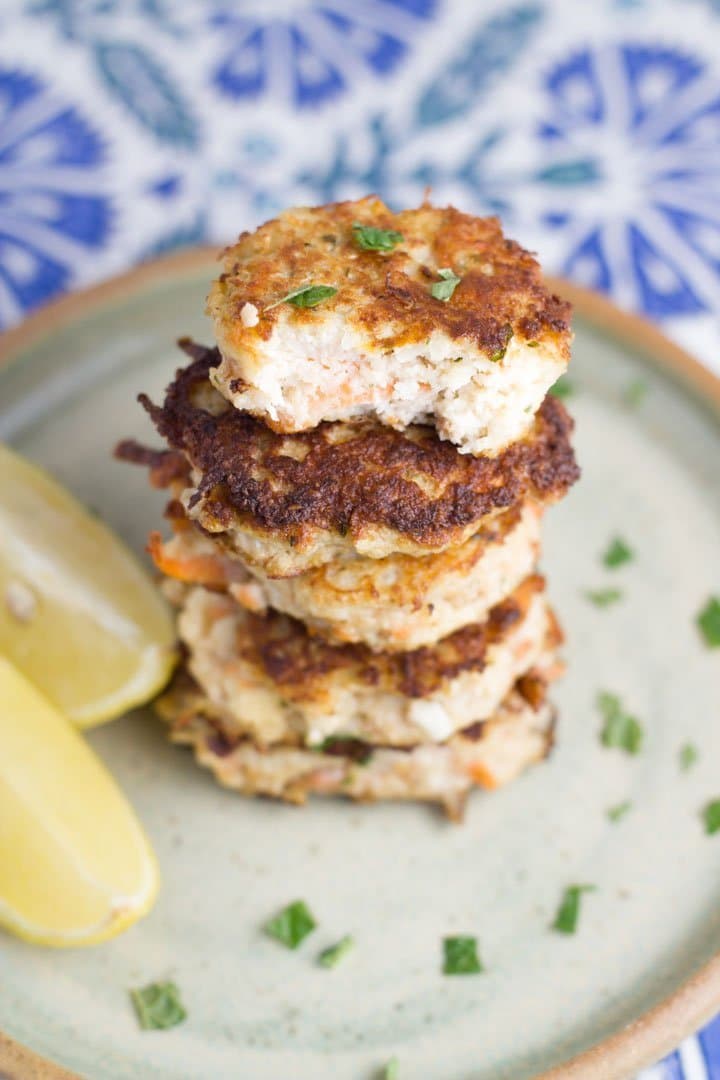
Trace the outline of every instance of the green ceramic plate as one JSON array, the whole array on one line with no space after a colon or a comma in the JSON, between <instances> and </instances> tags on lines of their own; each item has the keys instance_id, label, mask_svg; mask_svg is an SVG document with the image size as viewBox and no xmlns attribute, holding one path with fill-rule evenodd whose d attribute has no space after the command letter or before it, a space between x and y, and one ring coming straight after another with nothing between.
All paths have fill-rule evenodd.
<instances>
[{"instance_id":1,"label":"green ceramic plate","mask_svg":"<svg viewBox=\"0 0 720 1080\"><path fill-rule=\"evenodd\" d=\"M35 1063L12 1039L82 1075L105 1080L242 1077L246 1080L368 1080L395 1054L403 1078L430 1080L517 1080L543 1073L556 1077L622 1077L656 1058L720 1006L720 836L704 836L699 810L720 792L720 652L703 646L694 619L711 592L720 593L720 390L717 383L654 331L595 297L568 289L577 306L573 409L584 480L548 517L544 564L568 639L569 674L557 693L561 714L558 747L551 760L505 791L472 799L464 827L452 826L431 810L410 806L361 807L317 801L303 810L241 799L217 788L184 751L169 746L149 712L130 716L92 734L91 740L131 797L158 850L165 885L151 917L112 943L85 951L52 952L0 936L0 1024L10 1038L0 1043L0 1070L14 1077L63 1075L57 1067ZM135 395L141 389L158 395L180 360L172 341L183 332L210 339L201 312L212 263L207 251L172 258L51 308L8 337L0 377L0 436L49 468L139 551L159 519L164 497L148 489L143 471L112 461L111 449L120 436L152 437ZM128 1002L127 988L168 977L178 982L190 1013L186 1025L168 1032L140 1032ZM599 746L595 696L601 688L617 692L646 726L646 746L638 758ZM298 952L289 952L263 936L259 927L280 905L305 897L321 926ZM476 978L441 976L441 938L458 932L478 935L487 972ZM598 891L586 897L578 934L567 938L547 930L565 885L591 881ZM333 972L316 966L317 951L347 932L357 939L356 952ZM637 552L635 562L613 572L603 568L599 555L617 533ZM585 590L610 586L623 589L623 602L601 611L586 600ZM690 740L701 750L695 769L680 772L677 751ZM625 402L626 389L637 378L648 385L643 402L632 409ZM609 824L606 809L630 798L634 807L622 822Z\"/></svg>"}]
</instances>

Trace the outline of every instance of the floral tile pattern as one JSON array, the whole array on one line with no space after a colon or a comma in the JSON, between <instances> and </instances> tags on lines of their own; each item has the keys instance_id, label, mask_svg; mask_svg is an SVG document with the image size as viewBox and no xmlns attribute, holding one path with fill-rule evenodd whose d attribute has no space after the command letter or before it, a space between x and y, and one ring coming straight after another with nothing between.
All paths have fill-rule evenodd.
<instances>
[{"instance_id":1,"label":"floral tile pattern","mask_svg":"<svg viewBox=\"0 0 720 1080\"><path fill-rule=\"evenodd\" d=\"M720 0L485 0L233 0L9 0L0 6L0 327L8 327L54 296L115 273L145 258L205 239L221 243L292 202L319 202L377 191L393 205L418 203L429 186L436 201L502 216L513 235L539 252L548 269L610 294L623 306L663 322L667 331L720 371ZM720 1080L720 1020L643 1076L643 1080Z\"/></svg>"}]
</instances>

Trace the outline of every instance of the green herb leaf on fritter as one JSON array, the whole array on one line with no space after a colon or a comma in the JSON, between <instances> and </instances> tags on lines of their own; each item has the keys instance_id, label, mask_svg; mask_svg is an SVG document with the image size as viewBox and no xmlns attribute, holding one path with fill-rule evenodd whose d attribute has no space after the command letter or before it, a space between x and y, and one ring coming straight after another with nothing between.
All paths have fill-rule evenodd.
<instances>
[{"instance_id":1,"label":"green herb leaf on fritter","mask_svg":"<svg viewBox=\"0 0 720 1080\"><path fill-rule=\"evenodd\" d=\"M355 241L362 250L391 252L403 239L403 235L397 231L362 225L361 223L355 222L352 227Z\"/></svg>"},{"instance_id":2,"label":"green herb leaf on fritter","mask_svg":"<svg viewBox=\"0 0 720 1080\"><path fill-rule=\"evenodd\" d=\"M457 286L462 279L456 275L452 269L446 268L438 269L438 274L441 280L432 284L430 291L432 297L440 301L448 301L452 296Z\"/></svg>"},{"instance_id":3,"label":"green herb leaf on fritter","mask_svg":"<svg viewBox=\"0 0 720 1080\"><path fill-rule=\"evenodd\" d=\"M289 293L277 301L267 306L264 310L268 311L284 303L288 303L300 308L314 308L324 301L337 294L337 288L330 286L309 284Z\"/></svg>"}]
</instances>

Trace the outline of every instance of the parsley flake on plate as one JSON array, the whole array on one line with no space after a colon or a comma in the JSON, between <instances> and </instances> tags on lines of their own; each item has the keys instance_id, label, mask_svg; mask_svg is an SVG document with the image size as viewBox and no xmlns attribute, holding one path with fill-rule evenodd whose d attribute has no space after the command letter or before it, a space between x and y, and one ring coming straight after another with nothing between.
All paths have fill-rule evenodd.
<instances>
[{"instance_id":1,"label":"parsley flake on plate","mask_svg":"<svg viewBox=\"0 0 720 1080\"><path fill-rule=\"evenodd\" d=\"M623 594L619 589L607 588L606 589L588 590L585 594L588 600L597 607L602 608L608 607L622 599Z\"/></svg>"},{"instance_id":2,"label":"parsley flake on plate","mask_svg":"<svg viewBox=\"0 0 720 1080\"><path fill-rule=\"evenodd\" d=\"M702 636L707 646L711 648L715 648L720 647L720 599L714 596L709 598L706 605L697 617L697 623Z\"/></svg>"},{"instance_id":3,"label":"parsley flake on plate","mask_svg":"<svg viewBox=\"0 0 720 1080\"><path fill-rule=\"evenodd\" d=\"M484 970L483 966L477 954L477 938L470 936L454 936L445 938L443 942L444 952L444 958L443 973L447 975L459 975L480 973Z\"/></svg>"},{"instance_id":4,"label":"parsley flake on plate","mask_svg":"<svg viewBox=\"0 0 720 1080\"><path fill-rule=\"evenodd\" d=\"M372 251L392 251L403 239L403 234L397 231L378 228L373 226L365 226L356 221L352 227L355 241L361 249Z\"/></svg>"},{"instance_id":5,"label":"parsley flake on plate","mask_svg":"<svg viewBox=\"0 0 720 1080\"><path fill-rule=\"evenodd\" d=\"M595 891L596 886L585 884L568 886L566 889L555 919L552 925L552 929L565 934L575 934L580 912L581 897L583 893Z\"/></svg>"},{"instance_id":6,"label":"parsley flake on plate","mask_svg":"<svg viewBox=\"0 0 720 1080\"><path fill-rule=\"evenodd\" d=\"M720 831L720 799L716 799L708 803L703 810L703 818L705 826L705 830L708 835L712 835Z\"/></svg>"},{"instance_id":7,"label":"parsley flake on plate","mask_svg":"<svg viewBox=\"0 0 720 1080\"><path fill-rule=\"evenodd\" d=\"M284 303L289 303L296 307L303 308L314 308L325 300L330 298L337 294L337 288L330 286L309 284L289 293L277 301L267 306L264 310L268 311Z\"/></svg>"},{"instance_id":8,"label":"parsley flake on plate","mask_svg":"<svg viewBox=\"0 0 720 1080\"><path fill-rule=\"evenodd\" d=\"M141 1028L145 1030L162 1030L171 1028L180 1024L187 1018L187 1013L181 1002L179 990L176 984L172 982L152 983L144 987L130 990L130 995Z\"/></svg>"},{"instance_id":9,"label":"parsley flake on plate","mask_svg":"<svg viewBox=\"0 0 720 1080\"><path fill-rule=\"evenodd\" d=\"M626 387L623 393L623 398L627 406L631 408L637 408L643 401L649 389L648 385L643 379L635 379Z\"/></svg>"},{"instance_id":10,"label":"parsley flake on plate","mask_svg":"<svg viewBox=\"0 0 720 1080\"><path fill-rule=\"evenodd\" d=\"M574 385L567 376L562 374L549 390L550 394L560 400L568 398L574 394L575 390Z\"/></svg>"},{"instance_id":11,"label":"parsley flake on plate","mask_svg":"<svg viewBox=\"0 0 720 1080\"><path fill-rule=\"evenodd\" d=\"M638 754L641 748L643 739L643 730L637 719L625 712L618 696L607 692L601 692L597 699L597 704L604 720L604 725L601 734L601 741L604 746L622 749L631 754Z\"/></svg>"},{"instance_id":12,"label":"parsley flake on plate","mask_svg":"<svg viewBox=\"0 0 720 1080\"><path fill-rule=\"evenodd\" d=\"M386 1065L383 1071L383 1080L399 1080L399 1061L397 1057L393 1057Z\"/></svg>"},{"instance_id":13,"label":"parsley flake on plate","mask_svg":"<svg viewBox=\"0 0 720 1080\"><path fill-rule=\"evenodd\" d=\"M606 813L609 820L614 823L619 821L632 809L632 802L627 800L610 808L609 807Z\"/></svg>"},{"instance_id":14,"label":"parsley flake on plate","mask_svg":"<svg viewBox=\"0 0 720 1080\"><path fill-rule=\"evenodd\" d=\"M448 301L452 296L457 286L461 280L451 268L441 268L437 272L441 280L432 284L430 291L433 298L442 301Z\"/></svg>"},{"instance_id":15,"label":"parsley flake on plate","mask_svg":"<svg viewBox=\"0 0 720 1080\"><path fill-rule=\"evenodd\" d=\"M265 924L264 929L266 933L291 949L295 949L315 928L317 924L304 901L299 900L290 904Z\"/></svg>"},{"instance_id":16,"label":"parsley flake on plate","mask_svg":"<svg viewBox=\"0 0 720 1080\"><path fill-rule=\"evenodd\" d=\"M343 960L346 955L354 949L355 943L352 935L347 935L335 944L323 950L319 955L318 962L322 967L329 968L334 968Z\"/></svg>"},{"instance_id":17,"label":"parsley flake on plate","mask_svg":"<svg viewBox=\"0 0 720 1080\"><path fill-rule=\"evenodd\" d=\"M678 754L679 764L682 771L688 771L697 761L699 757L699 752L694 744L689 743L682 746Z\"/></svg>"},{"instance_id":18,"label":"parsley flake on plate","mask_svg":"<svg viewBox=\"0 0 720 1080\"><path fill-rule=\"evenodd\" d=\"M603 556L603 562L606 567L611 568L616 568L634 559L634 552L621 537L617 537L612 540Z\"/></svg>"}]
</instances>

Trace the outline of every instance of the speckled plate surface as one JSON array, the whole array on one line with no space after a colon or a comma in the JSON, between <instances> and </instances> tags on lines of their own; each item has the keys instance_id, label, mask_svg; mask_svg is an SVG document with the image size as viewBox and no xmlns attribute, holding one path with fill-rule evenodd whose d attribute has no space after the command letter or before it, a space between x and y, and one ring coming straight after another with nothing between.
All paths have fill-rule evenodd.
<instances>
[{"instance_id":1,"label":"speckled plate surface","mask_svg":"<svg viewBox=\"0 0 720 1080\"><path fill-rule=\"evenodd\" d=\"M473 798L462 828L416 806L359 807L316 801L303 810L241 799L217 788L184 751L169 746L149 713L135 714L92 734L91 740L129 794L158 849L165 887L151 916L113 943L86 951L49 952L0 936L0 1025L12 1039L82 1075L106 1079L243 1077L249 1080L368 1080L395 1054L403 1077L427 1080L520 1080L543 1073L558 1079L624 1077L661 1055L720 1006L720 837L705 837L699 815L704 802L720 795L720 654L704 648L693 620L710 592L720 591L720 390L717 383L652 330L589 295L568 290L577 305L572 407L584 480L548 517L544 565L568 638L569 675L556 693L562 717L553 759L501 793ZM138 550L159 518L164 497L147 489L144 472L113 462L110 450L121 435L149 436L148 424L134 399L138 389L159 393L179 360L172 340L181 333L210 337L200 312L212 263L207 252L173 258L49 309L7 339L0 379L0 436L49 467ZM189 1011L188 1023L168 1033L141 1033L129 1006L126 988L169 976L179 983ZM617 692L646 726L646 749L636 758L599 746L595 695L600 688ZM288 952L263 936L258 927L274 911L297 896L307 899L321 926L298 952ZM488 972L475 978L449 979L440 974L441 937L454 933L477 934ZM574 882L593 882L598 891L585 899L578 935L567 939L548 930L563 888ZM12 1042L0 1039L0 1070L13 1077L60 1077L60 1068L36 1063ZM349 931L358 939L355 954L331 973L315 966L316 951ZM614 572L604 569L598 556L617 532L638 552L635 562ZM583 590L611 585L623 589L624 601L603 611L589 604ZM697 744L701 757L694 770L680 772L677 751L686 740ZM624 390L637 377L649 386L643 403L633 410L624 403ZM606 809L629 798L634 808L621 823L608 823Z\"/></svg>"}]
</instances>

